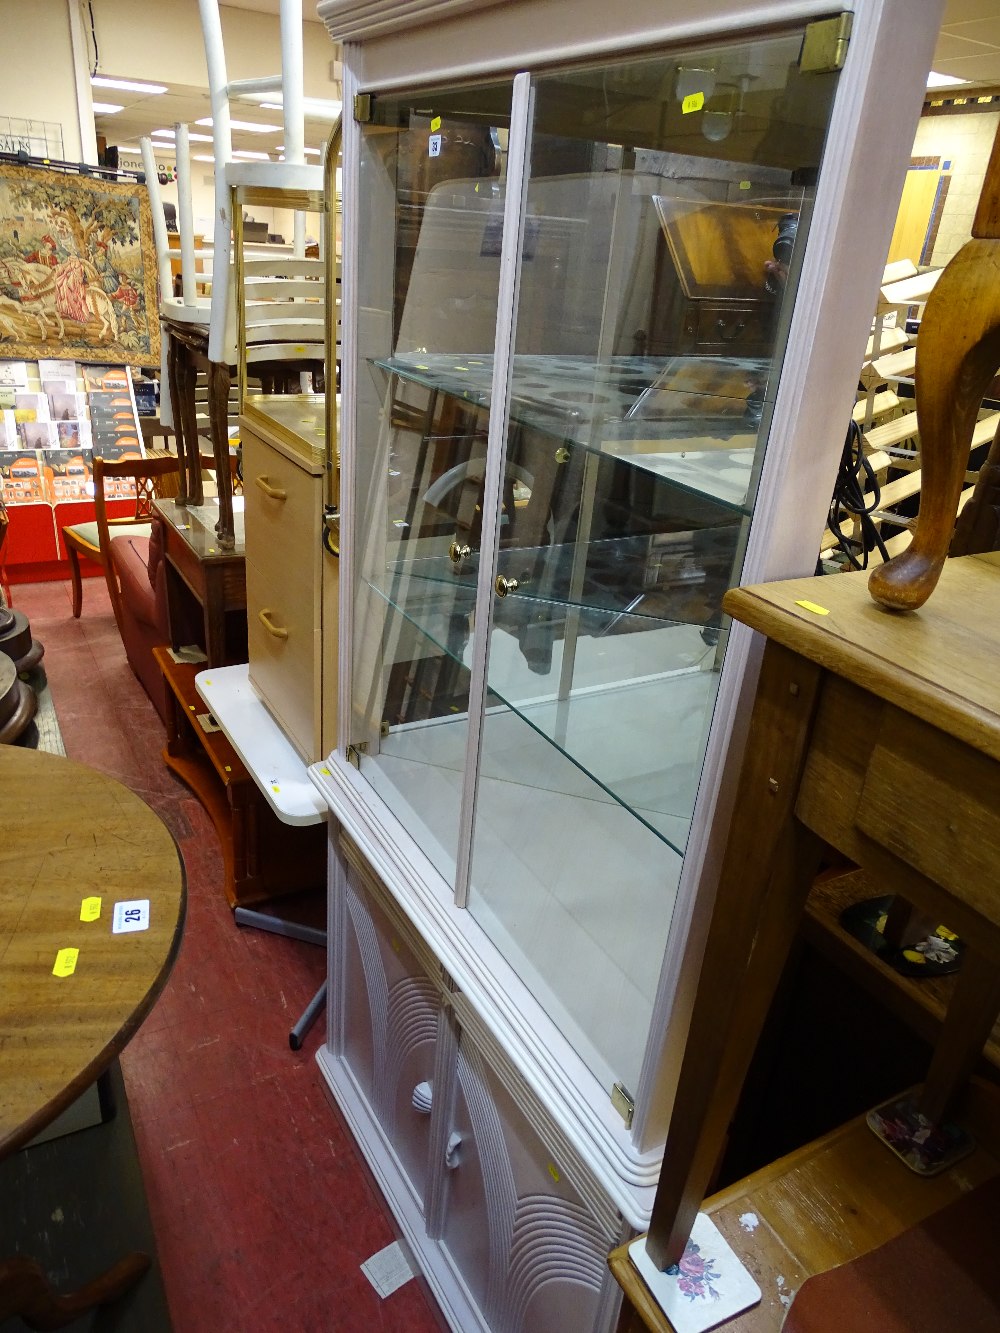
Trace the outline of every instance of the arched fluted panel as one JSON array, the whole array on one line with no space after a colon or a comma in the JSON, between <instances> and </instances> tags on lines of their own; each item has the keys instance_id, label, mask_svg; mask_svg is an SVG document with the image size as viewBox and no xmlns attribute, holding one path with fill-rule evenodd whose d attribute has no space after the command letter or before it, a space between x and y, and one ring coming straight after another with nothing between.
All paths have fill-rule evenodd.
<instances>
[{"instance_id":1,"label":"arched fluted panel","mask_svg":"<svg viewBox=\"0 0 1000 1333\"><path fill-rule=\"evenodd\" d=\"M510 1252L507 1292L507 1318L504 1322L504 1333L521 1333L530 1303L544 1285L551 1282L575 1283L593 1291L596 1302L605 1274L607 1253L611 1243L584 1205L555 1196L536 1195L526 1197L519 1202Z\"/></svg>"},{"instance_id":2,"label":"arched fluted panel","mask_svg":"<svg viewBox=\"0 0 1000 1333\"><path fill-rule=\"evenodd\" d=\"M411 1052L424 1042L434 1042L436 1038L438 1005L437 994L433 984L427 978L411 976L402 978L391 987L389 994L389 1011L384 1070L380 1072L380 1080L385 1082L386 1130L391 1133L395 1119L396 1094L404 1063Z\"/></svg>"},{"instance_id":3,"label":"arched fluted panel","mask_svg":"<svg viewBox=\"0 0 1000 1333\"><path fill-rule=\"evenodd\" d=\"M487 1316L493 1326L504 1307L508 1260L517 1205L516 1186L499 1113L487 1086L478 1056L472 1048L466 1049L460 1046L457 1058L458 1081L474 1131L487 1200L490 1270L487 1291Z\"/></svg>"},{"instance_id":4,"label":"arched fluted panel","mask_svg":"<svg viewBox=\"0 0 1000 1333\"><path fill-rule=\"evenodd\" d=\"M389 989L375 925L365 903L348 880L346 886L346 900L359 949L365 981L370 1013L374 1064L373 1072L372 1102L381 1120L390 1110L384 1074L386 1065L389 1003Z\"/></svg>"}]
</instances>

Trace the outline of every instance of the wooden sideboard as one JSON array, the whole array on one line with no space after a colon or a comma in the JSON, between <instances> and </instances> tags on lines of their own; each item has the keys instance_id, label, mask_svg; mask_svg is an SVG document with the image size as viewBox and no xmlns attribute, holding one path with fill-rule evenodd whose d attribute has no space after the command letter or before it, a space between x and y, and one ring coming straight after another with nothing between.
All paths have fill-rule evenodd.
<instances>
[{"instance_id":1,"label":"wooden sideboard","mask_svg":"<svg viewBox=\"0 0 1000 1333\"><path fill-rule=\"evenodd\" d=\"M210 666L220 666L244 660L246 647L246 576L241 512L236 513L236 546L223 549L215 531L216 509L210 504L182 506L173 498L153 500L154 521L160 525L167 569L167 603L172 641L175 648L183 646L180 640L182 628L191 625L193 608L202 622L201 639Z\"/></svg>"},{"instance_id":2,"label":"wooden sideboard","mask_svg":"<svg viewBox=\"0 0 1000 1333\"><path fill-rule=\"evenodd\" d=\"M679 1258L704 1197L757 1040L825 845L835 849L962 936L967 948L917 1106L931 1120L983 1116L983 1097L962 1099L1000 1009L1000 678L1000 553L948 560L933 598L916 614L889 613L872 603L865 572L764 585L728 593L725 610L767 637L746 753L666 1144L664 1164L645 1246L660 1269ZM846 1252L818 1249L810 1271L821 1271L898 1234L941 1205L941 1180L915 1177L861 1124L846 1127L774 1165L764 1184L773 1202L796 1171L799 1175L771 1225L792 1248L835 1188L839 1215L874 1219L871 1226L848 1228L854 1238ZM981 1147L961 1168L970 1180L1000 1170L996 1152ZM778 1329L784 1310L768 1291L772 1312L738 1319L733 1328ZM741 1236L739 1251L752 1268L771 1243ZM1000 1140L996 1101L987 1107L979 1143ZM725 1192L736 1200L759 1196L760 1173ZM644 1315L641 1292L628 1304L621 1328ZM632 1280L619 1253L612 1262L626 1290ZM645 1326L667 1328L650 1308ZM718 1197L703 1205L713 1215L723 1205Z\"/></svg>"}]
</instances>

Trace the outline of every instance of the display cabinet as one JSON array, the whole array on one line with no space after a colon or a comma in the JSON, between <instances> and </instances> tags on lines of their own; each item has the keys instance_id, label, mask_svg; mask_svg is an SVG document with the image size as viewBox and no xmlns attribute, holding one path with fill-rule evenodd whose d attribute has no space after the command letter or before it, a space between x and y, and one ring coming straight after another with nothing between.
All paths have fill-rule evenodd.
<instances>
[{"instance_id":1,"label":"display cabinet","mask_svg":"<svg viewBox=\"0 0 1000 1333\"><path fill-rule=\"evenodd\" d=\"M574 1205L555 1229L551 1252L565 1258L647 1219L732 788L732 757L742 743L741 708L756 668L750 640L721 616L721 596L735 582L812 569L869 323L868 294L880 274L937 24L929 6L917 20L896 0L858 1L852 17L812 3L635 5L614 20L594 1L371 5L325 0L319 12L344 48L346 124L339 742L313 774L331 804L333 927L329 1040L319 1059L455 1328L605 1328L612 1315L597 1274L580 1309L562 1289L542 1324L498 1300L511 1228L460 1186L446 1159L453 1134L481 1152L521 1114L532 1127L532 1151L573 1162ZM368 964L389 926L359 927L352 885L361 868L407 933L412 1010L391 1020L394 986L382 980L375 1005ZM422 1138L371 1043L388 1020L393 1032L424 1033L405 1069L413 1103L431 1097L430 1125ZM365 984L346 984L347 948L365 954ZM462 1077L475 1083L478 1120L461 1109ZM449 1232L452 1203L467 1219Z\"/></svg>"},{"instance_id":2,"label":"display cabinet","mask_svg":"<svg viewBox=\"0 0 1000 1333\"><path fill-rule=\"evenodd\" d=\"M330 750L335 738L337 558L323 544L329 477L336 456L336 392L328 392L328 378L335 384L337 311L335 244L327 234L330 215L322 167L288 168L288 183L279 188L251 181L234 187L240 426L245 505L249 680L305 761L312 762ZM299 215L295 227L304 237L306 254L294 255L289 248L247 244L243 216L262 207Z\"/></svg>"}]
</instances>

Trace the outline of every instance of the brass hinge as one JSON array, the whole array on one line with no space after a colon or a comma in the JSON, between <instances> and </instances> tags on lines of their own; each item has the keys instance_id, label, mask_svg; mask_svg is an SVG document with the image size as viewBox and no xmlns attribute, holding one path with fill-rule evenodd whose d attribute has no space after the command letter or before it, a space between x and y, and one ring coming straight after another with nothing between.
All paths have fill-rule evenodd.
<instances>
[{"instance_id":1,"label":"brass hinge","mask_svg":"<svg viewBox=\"0 0 1000 1333\"><path fill-rule=\"evenodd\" d=\"M852 29L853 15L846 11L832 18L815 21L807 25L798 66L802 72L823 73L841 69L845 61Z\"/></svg>"},{"instance_id":2,"label":"brass hinge","mask_svg":"<svg viewBox=\"0 0 1000 1333\"><path fill-rule=\"evenodd\" d=\"M354 121L365 125L371 122L374 102L373 95L369 93L356 94L354 98L353 109Z\"/></svg>"},{"instance_id":3,"label":"brass hinge","mask_svg":"<svg viewBox=\"0 0 1000 1333\"><path fill-rule=\"evenodd\" d=\"M362 754L367 754L369 749L368 742L360 742L356 744L348 744L346 752L347 761L353 764L356 768L360 769L360 762Z\"/></svg>"},{"instance_id":4,"label":"brass hinge","mask_svg":"<svg viewBox=\"0 0 1000 1333\"><path fill-rule=\"evenodd\" d=\"M622 1117L627 1128L631 1127L634 1114L634 1099L622 1083L615 1083L611 1092L611 1100L614 1107Z\"/></svg>"}]
</instances>

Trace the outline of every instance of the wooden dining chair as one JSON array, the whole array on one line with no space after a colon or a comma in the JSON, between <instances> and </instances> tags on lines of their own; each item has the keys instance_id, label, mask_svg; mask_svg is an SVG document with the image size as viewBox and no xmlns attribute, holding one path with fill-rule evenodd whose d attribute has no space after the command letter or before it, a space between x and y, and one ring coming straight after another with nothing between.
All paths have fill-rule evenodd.
<instances>
[{"instance_id":1,"label":"wooden dining chair","mask_svg":"<svg viewBox=\"0 0 1000 1333\"><path fill-rule=\"evenodd\" d=\"M164 454L142 458L111 460L94 458L96 548L98 561L103 567L114 614L120 631L122 627L121 586L111 560L111 542L115 537L136 536L149 539L152 525L152 502L166 493L165 480L178 474L179 464L176 456ZM134 486L134 511L125 517L111 517L108 512L109 480L125 479Z\"/></svg>"},{"instance_id":2,"label":"wooden dining chair","mask_svg":"<svg viewBox=\"0 0 1000 1333\"><path fill-rule=\"evenodd\" d=\"M60 529L69 562L69 579L72 585L72 599L73 619L78 620L83 609L83 574L79 560L91 560L104 570L104 558L101 552L96 513L94 518L78 523L67 524ZM115 526L117 535L121 536L128 530L138 535L149 536L149 506L142 497L136 493L136 511L108 520ZM97 463L95 458L95 477Z\"/></svg>"}]
</instances>

